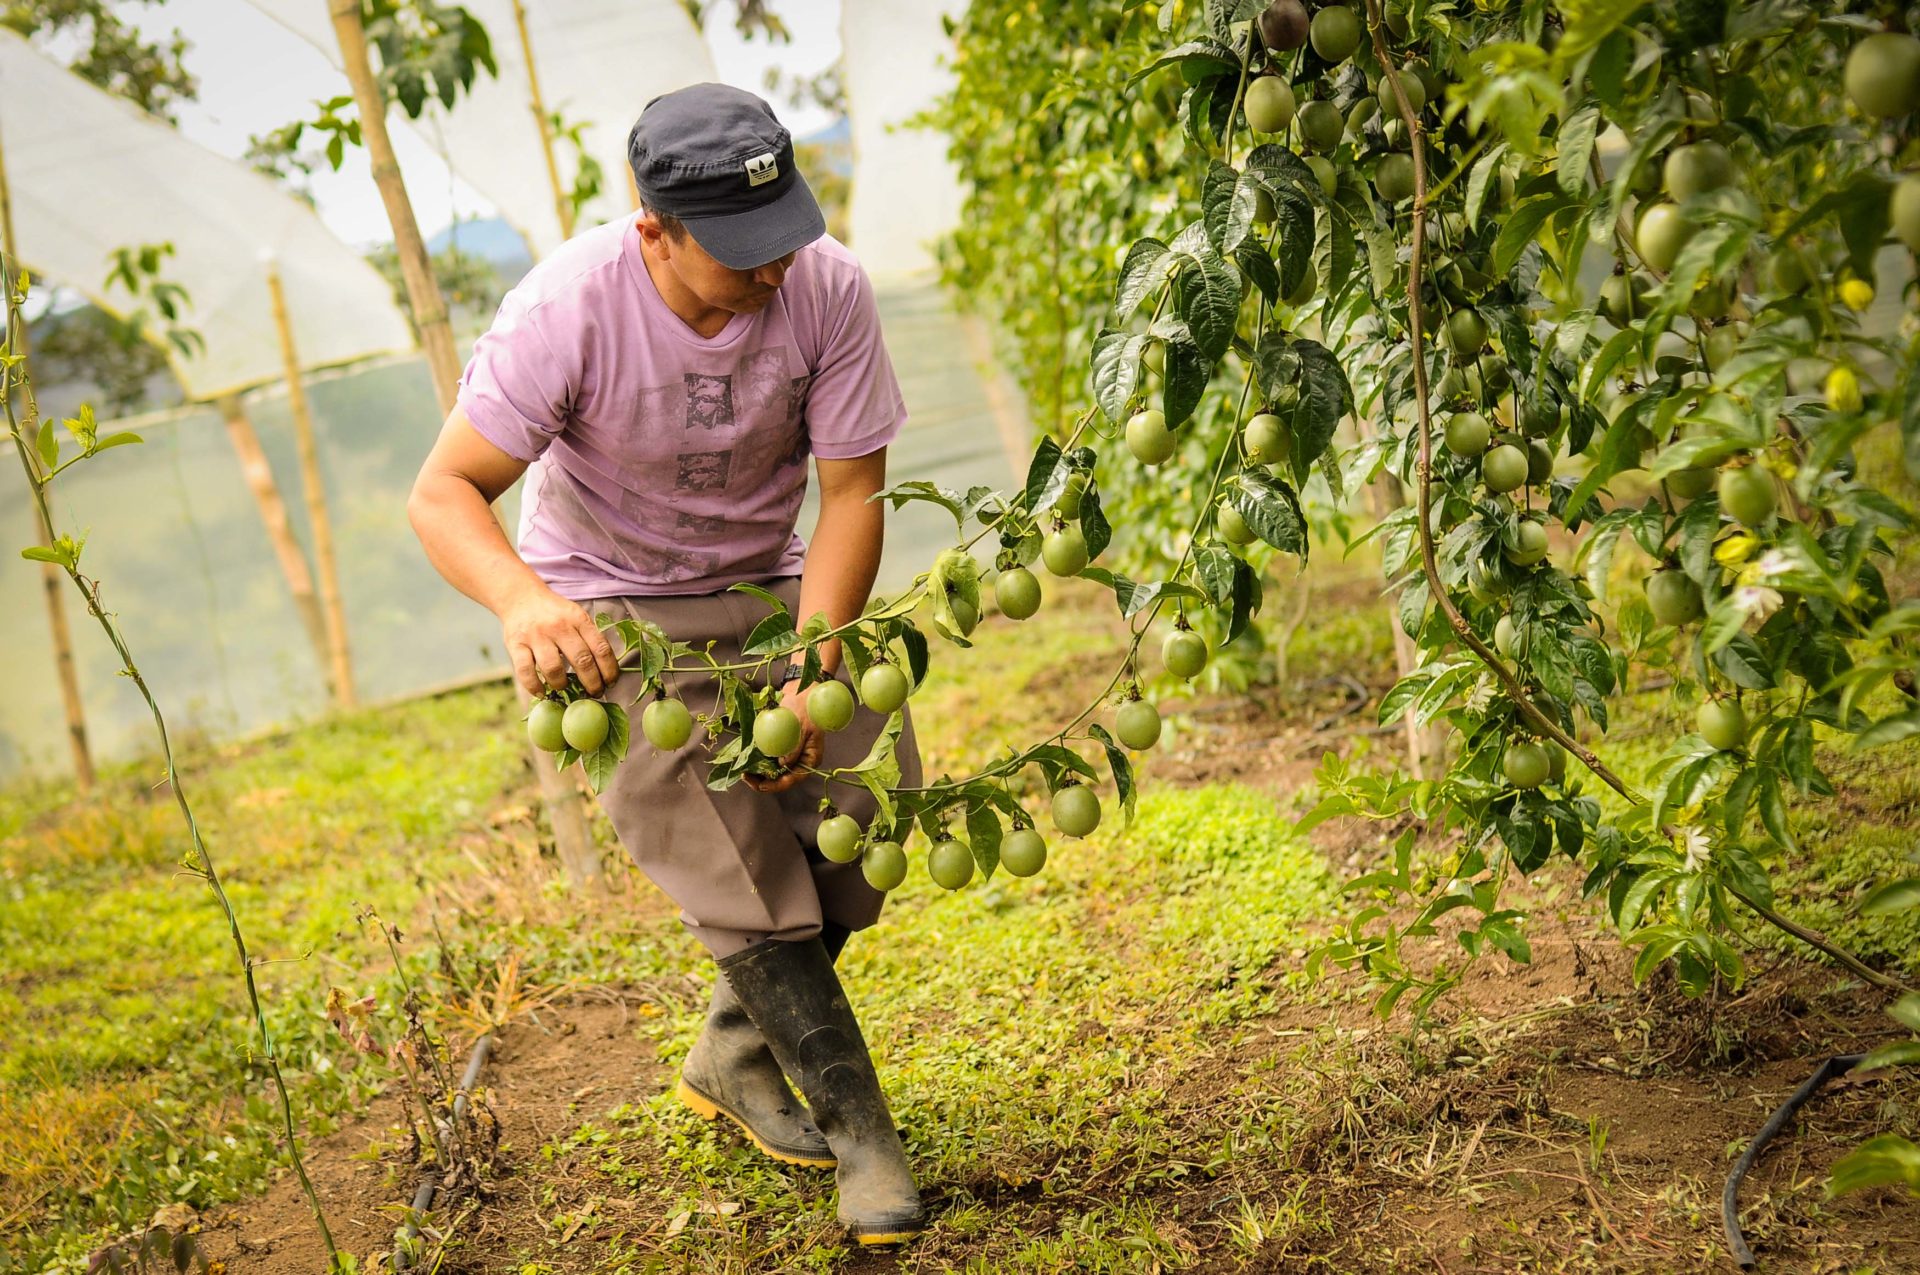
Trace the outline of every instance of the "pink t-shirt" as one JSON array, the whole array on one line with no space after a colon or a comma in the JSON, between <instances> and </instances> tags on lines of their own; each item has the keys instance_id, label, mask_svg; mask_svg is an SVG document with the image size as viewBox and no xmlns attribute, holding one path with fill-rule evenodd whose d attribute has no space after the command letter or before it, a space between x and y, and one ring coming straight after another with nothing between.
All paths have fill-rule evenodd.
<instances>
[{"instance_id":1,"label":"pink t-shirt","mask_svg":"<svg viewBox=\"0 0 1920 1275\"><path fill-rule=\"evenodd\" d=\"M806 488L808 454L832 460L866 455L889 444L907 417L883 339L871 285L851 251L829 237L800 249L776 297L756 315L736 315L716 337L701 338L666 306L646 270L632 217L583 232L534 268L503 300L493 325L476 343L457 398L478 433L507 454L530 463L522 492L519 553L555 591L576 601L615 596L707 593L744 581L800 573L806 545L794 528Z\"/></svg>"}]
</instances>

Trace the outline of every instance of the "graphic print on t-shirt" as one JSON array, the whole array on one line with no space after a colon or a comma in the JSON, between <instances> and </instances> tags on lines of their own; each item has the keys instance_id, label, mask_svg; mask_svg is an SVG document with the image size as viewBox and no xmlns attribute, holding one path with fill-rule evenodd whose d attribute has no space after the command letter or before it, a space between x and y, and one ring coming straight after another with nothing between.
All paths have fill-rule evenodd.
<instances>
[{"instance_id":1,"label":"graphic print on t-shirt","mask_svg":"<svg viewBox=\"0 0 1920 1275\"><path fill-rule=\"evenodd\" d=\"M678 468L675 486L680 491L709 491L725 488L732 468L733 449L726 450L682 453L677 456Z\"/></svg>"},{"instance_id":2,"label":"graphic print on t-shirt","mask_svg":"<svg viewBox=\"0 0 1920 1275\"><path fill-rule=\"evenodd\" d=\"M717 536L724 535L730 526L729 520L724 517L703 515L681 510L676 512L674 527L676 531L689 532L703 536Z\"/></svg>"},{"instance_id":3,"label":"graphic print on t-shirt","mask_svg":"<svg viewBox=\"0 0 1920 1275\"><path fill-rule=\"evenodd\" d=\"M741 416L748 421L763 421L770 408L778 412L785 407L788 379L788 351L786 347L773 347L756 351L744 358L739 365L735 383L738 388L737 407Z\"/></svg>"},{"instance_id":4,"label":"graphic print on t-shirt","mask_svg":"<svg viewBox=\"0 0 1920 1275\"><path fill-rule=\"evenodd\" d=\"M710 431L724 428L731 429L735 421L732 375L716 375L688 372L684 374L686 394L685 427L690 430L696 428Z\"/></svg>"}]
</instances>

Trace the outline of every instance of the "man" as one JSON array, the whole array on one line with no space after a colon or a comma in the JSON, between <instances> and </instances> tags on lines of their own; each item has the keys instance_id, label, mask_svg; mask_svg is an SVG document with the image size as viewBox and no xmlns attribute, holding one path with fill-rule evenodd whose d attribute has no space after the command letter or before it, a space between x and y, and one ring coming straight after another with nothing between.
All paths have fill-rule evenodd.
<instances>
[{"instance_id":1,"label":"man","mask_svg":"<svg viewBox=\"0 0 1920 1275\"><path fill-rule=\"evenodd\" d=\"M535 695L575 677L591 693L629 703L639 691L638 674L624 674L590 610L644 620L731 663L766 604L729 586L752 581L780 595L799 619L823 611L836 627L857 618L868 600L881 553L886 449L906 418L868 282L853 255L834 240L794 162L790 136L758 96L706 83L655 99L632 128L628 153L645 212L576 236L509 292L467 367L458 398L410 496L409 516L434 566L456 587L496 613L520 684ZM827 736L809 721L796 665L782 672L782 701L802 719L804 739L779 776L711 792L700 741L663 756L639 740L601 798L622 845L681 909L681 920L719 961L710 1011L676 1092L705 1119L728 1115L761 1150L789 1163L836 1167L840 1219L862 1244L899 1242L925 1228L924 1212L869 1055L832 965L849 933L877 920L882 901L854 865L828 864L813 846L827 770L863 759L885 722L863 707L850 728ZM819 474L822 506L810 549L794 532L811 454ZM517 554L488 506L526 473ZM697 715L714 709L712 679L674 673L671 688ZM859 788L834 785L838 808L867 824L875 807ZM905 782L920 782L910 724L899 743ZM846 681L837 642L821 649L824 667Z\"/></svg>"}]
</instances>

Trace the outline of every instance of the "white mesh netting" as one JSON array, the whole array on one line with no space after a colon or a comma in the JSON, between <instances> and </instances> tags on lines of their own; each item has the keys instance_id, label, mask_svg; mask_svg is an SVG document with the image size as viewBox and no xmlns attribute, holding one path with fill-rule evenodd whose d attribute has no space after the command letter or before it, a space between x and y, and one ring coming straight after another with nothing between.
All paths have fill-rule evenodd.
<instances>
[{"instance_id":1,"label":"white mesh netting","mask_svg":"<svg viewBox=\"0 0 1920 1275\"><path fill-rule=\"evenodd\" d=\"M584 149L602 167L601 194L583 209L580 228L621 215L631 207L625 150L628 132L647 100L673 89L716 78L712 55L679 0L528 0L527 18L543 99L567 124L582 123ZM466 0L466 7L488 29L499 76L481 75L448 113L434 103L450 167L486 197L542 257L561 242L559 215L544 165L511 0ZM339 50L325 4L318 0L248 0L253 5L310 42L338 66ZM571 145L559 143L555 152L563 185L571 190L578 166Z\"/></svg>"},{"instance_id":2,"label":"white mesh netting","mask_svg":"<svg viewBox=\"0 0 1920 1275\"><path fill-rule=\"evenodd\" d=\"M131 104L84 81L11 32L0 28L0 144L4 144L19 255L29 269L80 291L102 308L123 316L138 303L122 287L105 288L114 249L170 241L175 251L162 265L161 277L187 290L191 305L183 320L205 343L196 354L168 353L187 396L196 400L281 378L284 370L261 254L277 258L300 358L310 368L411 348L413 338L386 282L372 266L330 234L310 209L243 165L205 150Z\"/></svg>"},{"instance_id":3,"label":"white mesh netting","mask_svg":"<svg viewBox=\"0 0 1920 1275\"><path fill-rule=\"evenodd\" d=\"M843 68L853 134L854 157L849 239L870 273L878 280L917 273L933 266L932 243L957 225L963 193L957 173L947 155L949 139L938 131L903 127L904 122L932 106L951 84L951 72L942 64L951 46L941 16L965 11L965 0L842 0Z\"/></svg>"}]
</instances>

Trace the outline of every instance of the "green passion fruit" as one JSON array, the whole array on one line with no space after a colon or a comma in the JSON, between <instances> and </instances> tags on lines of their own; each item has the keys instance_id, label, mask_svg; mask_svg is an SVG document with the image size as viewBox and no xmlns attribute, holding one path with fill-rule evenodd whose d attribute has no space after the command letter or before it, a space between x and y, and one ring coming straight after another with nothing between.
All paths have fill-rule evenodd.
<instances>
[{"instance_id":1,"label":"green passion fruit","mask_svg":"<svg viewBox=\"0 0 1920 1275\"><path fill-rule=\"evenodd\" d=\"M870 710L883 714L890 714L898 710L906 701L910 688L906 674L892 663L877 663L870 666L860 678L860 699Z\"/></svg>"},{"instance_id":2,"label":"green passion fruit","mask_svg":"<svg viewBox=\"0 0 1920 1275\"><path fill-rule=\"evenodd\" d=\"M1282 418L1270 413L1259 413L1251 419L1243 432L1243 446L1250 461L1262 464L1275 464L1284 462L1291 453L1291 434Z\"/></svg>"},{"instance_id":3,"label":"green passion fruit","mask_svg":"<svg viewBox=\"0 0 1920 1275\"><path fill-rule=\"evenodd\" d=\"M1491 433L1489 424L1484 416L1477 412L1461 412L1453 415L1447 423L1445 433L1445 445L1452 454L1465 458L1479 457L1485 453L1489 445Z\"/></svg>"},{"instance_id":4,"label":"green passion fruit","mask_svg":"<svg viewBox=\"0 0 1920 1275\"><path fill-rule=\"evenodd\" d=\"M1653 572L1646 582L1646 593L1649 606L1656 621L1662 624L1679 626L1699 618L1703 613L1703 599L1699 586L1683 572L1673 567Z\"/></svg>"},{"instance_id":5,"label":"green passion fruit","mask_svg":"<svg viewBox=\"0 0 1920 1275\"><path fill-rule=\"evenodd\" d=\"M1749 728L1746 712L1739 702L1727 699L1709 699L1701 704L1696 713L1696 725L1699 733L1711 746L1720 751L1731 751L1743 748L1748 740Z\"/></svg>"},{"instance_id":6,"label":"green passion fruit","mask_svg":"<svg viewBox=\"0 0 1920 1275\"><path fill-rule=\"evenodd\" d=\"M1746 526L1758 527L1771 517L1777 506L1777 495L1770 475L1757 464L1723 470L1718 481L1718 494L1722 510Z\"/></svg>"},{"instance_id":7,"label":"green passion fruit","mask_svg":"<svg viewBox=\"0 0 1920 1275\"><path fill-rule=\"evenodd\" d=\"M1235 545L1249 545L1257 539L1257 535L1245 521L1242 515L1230 503L1222 502L1216 509L1216 525L1222 538Z\"/></svg>"},{"instance_id":8,"label":"green passion fruit","mask_svg":"<svg viewBox=\"0 0 1920 1275\"><path fill-rule=\"evenodd\" d=\"M604 705L594 699L577 699L567 706L562 717L562 732L566 745L582 753L593 753L604 743L610 732L610 720Z\"/></svg>"},{"instance_id":9,"label":"green passion fruit","mask_svg":"<svg viewBox=\"0 0 1920 1275\"><path fill-rule=\"evenodd\" d=\"M1883 119L1907 115L1920 106L1920 40L1906 33L1880 32L1865 37L1850 51L1844 67L1843 78L1847 95L1864 114Z\"/></svg>"},{"instance_id":10,"label":"green passion fruit","mask_svg":"<svg viewBox=\"0 0 1920 1275\"><path fill-rule=\"evenodd\" d=\"M1308 146L1317 151L1332 151L1339 146L1345 131L1345 121L1338 108L1330 101L1316 100L1307 103L1300 108L1295 121L1301 136Z\"/></svg>"},{"instance_id":11,"label":"green passion fruit","mask_svg":"<svg viewBox=\"0 0 1920 1275\"><path fill-rule=\"evenodd\" d=\"M676 751L687 743L691 736L693 722L690 712L682 701L665 697L654 700L641 714L641 731L655 749L665 752Z\"/></svg>"},{"instance_id":12,"label":"green passion fruit","mask_svg":"<svg viewBox=\"0 0 1920 1275\"><path fill-rule=\"evenodd\" d=\"M1737 170L1732 154L1718 141L1705 140L1676 147L1668 155L1663 168L1663 178L1667 192L1675 201L1682 202L1732 185L1737 178Z\"/></svg>"},{"instance_id":13,"label":"green passion fruit","mask_svg":"<svg viewBox=\"0 0 1920 1275\"><path fill-rule=\"evenodd\" d=\"M1088 548L1083 534L1077 525L1068 524L1048 533L1042 544L1042 561L1050 572L1061 577L1077 576L1087 565L1089 560Z\"/></svg>"},{"instance_id":14,"label":"green passion fruit","mask_svg":"<svg viewBox=\"0 0 1920 1275\"><path fill-rule=\"evenodd\" d=\"M1027 619L1037 613L1043 600L1043 592L1037 577L1028 568L1016 566L1000 573L995 583L995 597L1002 614L1017 621Z\"/></svg>"},{"instance_id":15,"label":"green passion fruit","mask_svg":"<svg viewBox=\"0 0 1920 1275\"><path fill-rule=\"evenodd\" d=\"M971 851L964 843L951 839L944 839L934 843L930 848L928 858L928 871L935 883L948 890L957 890L967 885L972 878L975 866Z\"/></svg>"},{"instance_id":16,"label":"green passion fruit","mask_svg":"<svg viewBox=\"0 0 1920 1275\"><path fill-rule=\"evenodd\" d=\"M1413 196L1415 189L1415 178L1414 165L1410 156L1395 151L1381 158L1375 172L1374 183L1379 197L1386 203L1398 203Z\"/></svg>"},{"instance_id":17,"label":"green passion fruit","mask_svg":"<svg viewBox=\"0 0 1920 1275\"><path fill-rule=\"evenodd\" d=\"M851 722L855 712L855 704L853 694L847 685L837 680L828 680L815 685L809 690L806 702L808 718L822 730L831 733L845 729Z\"/></svg>"},{"instance_id":18,"label":"green passion fruit","mask_svg":"<svg viewBox=\"0 0 1920 1275\"><path fill-rule=\"evenodd\" d=\"M904 882L908 867L904 850L899 843L891 840L882 840L869 844L862 856L862 874L870 886L883 892L891 891Z\"/></svg>"},{"instance_id":19,"label":"green passion fruit","mask_svg":"<svg viewBox=\"0 0 1920 1275\"><path fill-rule=\"evenodd\" d=\"M1498 446L1487 452L1482 461L1482 478L1488 490L1497 494L1502 494L1516 490L1526 484L1529 466L1527 454L1514 444L1507 443Z\"/></svg>"},{"instance_id":20,"label":"green passion fruit","mask_svg":"<svg viewBox=\"0 0 1920 1275\"><path fill-rule=\"evenodd\" d=\"M1044 867L1047 856L1046 843L1037 831L1028 827L1018 827L1009 832L1000 845L1000 865L1011 875L1021 878L1032 877Z\"/></svg>"},{"instance_id":21,"label":"green passion fruit","mask_svg":"<svg viewBox=\"0 0 1920 1275\"><path fill-rule=\"evenodd\" d=\"M1516 545L1503 548L1502 552L1507 561L1517 566L1533 566L1544 560L1548 553L1548 537L1544 526L1536 520L1526 518L1516 526Z\"/></svg>"},{"instance_id":22,"label":"green passion fruit","mask_svg":"<svg viewBox=\"0 0 1920 1275\"><path fill-rule=\"evenodd\" d=\"M1147 700L1139 699L1126 702L1117 713L1115 735L1128 748L1138 751L1150 750L1158 743L1162 730L1162 719L1155 706Z\"/></svg>"},{"instance_id":23,"label":"green passion fruit","mask_svg":"<svg viewBox=\"0 0 1920 1275\"><path fill-rule=\"evenodd\" d=\"M1636 246L1643 261L1652 269L1665 272L1671 269L1681 250L1697 229L1675 203L1657 203L1647 208L1640 216L1635 237Z\"/></svg>"},{"instance_id":24,"label":"green passion fruit","mask_svg":"<svg viewBox=\"0 0 1920 1275\"><path fill-rule=\"evenodd\" d=\"M803 731L798 716L781 704L761 710L754 718L752 735L755 748L765 756L776 759L782 758L794 752L800 745Z\"/></svg>"},{"instance_id":25,"label":"green passion fruit","mask_svg":"<svg viewBox=\"0 0 1920 1275\"><path fill-rule=\"evenodd\" d=\"M1146 409L1131 416L1126 427L1126 439L1130 451L1143 465L1156 466L1164 463L1174 455L1177 449L1176 439L1167 427L1165 415L1158 409Z\"/></svg>"},{"instance_id":26,"label":"green passion fruit","mask_svg":"<svg viewBox=\"0 0 1920 1275\"><path fill-rule=\"evenodd\" d=\"M1358 49L1362 38L1362 27L1359 17L1351 8L1339 5L1331 5L1320 10L1311 19L1309 37L1315 52L1330 63L1337 64L1346 60Z\"/></svg>"},{"instance_id":27,"label":"green passion fruit","mask_svg":"<svg viewBox=\"0 0 1920 1275\"><path fill-rule=\"evenodd\" d=\"M1059 789L1053 796L1051 803L1051 814L1058 829L1069 836L1084 837L1093 832L1101 821L1101 808L1097 795L1083 785L1069 784Z\"/></svg>"},{"instance_id":28,"label":"green passion fruit","mask_svg":"<svg viewBox=\"0 0 1920 1275\"><path fill-rule=\"evenodd\" d=\"M1246 90L1245 109L1248 123L1256 132L1271 134L1282 132L1292 123L1297 111L1295 96L1291 87L1281 77L1268 75L1255 79Z\"/></svg>"},{"instance_id":29,"label":"green passion fruit","mask_svg":"<svg viewBox=\"0 0 1920 1275\"><path fill-rule=\"evenodd\" d=\"M1549 779L1552 769L1552 760L1544 746L1536 742L1528 741L1510 745L1502 756L1502 772L1515 788L1528 789L1537 788Z\"/></svg>"},{"instance_id":30,"label":"green passion fruit","mask_svg":"<svg viewBox=\"0 0 1920 1275\"><path fill-rule=\"evenodd\" d=\"M844 864L853 862L861 857L860 841L862 833L859 823L850 816L839 814L822 820L816 833L816 844L822 856L831 862Z\"/></svg>"},{"instance_id":31,"label":"green passion fruit","mask_svg":"<svg viewBox=\"0 0 1920 1275\"><path fill-rule=\"evenodd\" d=\"M562 727L566 707L558 701L548 698L542 698L533 705L526 719L529 738L534 746L549 753L557 753L567 746Z\"/></svg>"},{"instance_id":32,"label":"green passion fruit","mask_svg":"<svg viewBox=\"0 0 1920 1275\"><path fill-rule=\"evenodd\" d=\"M1204 670L1208 661L1208 649L1205 639L1190 629L1177 629L1167 636L1162 648L1163 664L1170 673L1183 679L1190 679Z\"/></svg>"}]
</instances>

